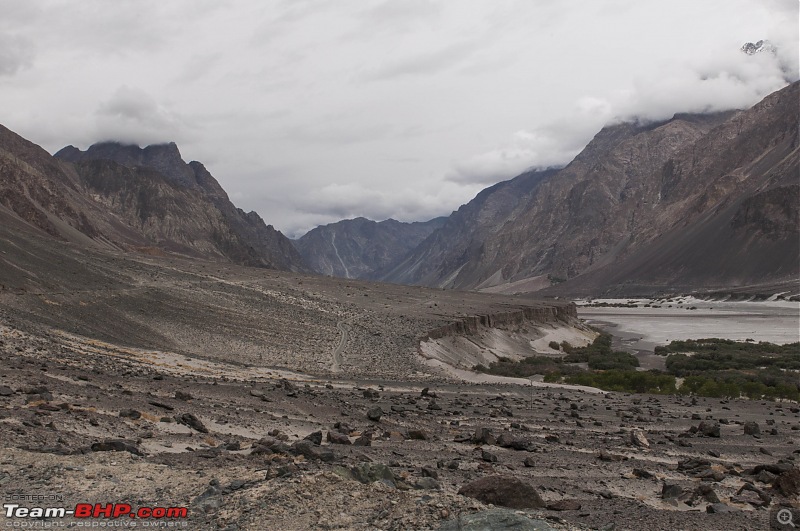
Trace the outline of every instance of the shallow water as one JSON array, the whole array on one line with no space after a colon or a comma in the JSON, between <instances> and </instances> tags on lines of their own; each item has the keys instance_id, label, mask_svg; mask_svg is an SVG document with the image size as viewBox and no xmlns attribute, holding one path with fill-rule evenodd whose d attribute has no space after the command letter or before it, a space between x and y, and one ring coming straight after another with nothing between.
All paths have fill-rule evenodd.
<instances>
[{"instance_id":1,"label":"shallow water","mask_svg":"<svg viewBox=\"0 0 800 531\"><path fill-rule=\"evenodd\" d=\"M624 299L617 300L605 299L596 302L620 303L637 302L641 307L633 308L603 307L585 307L585 301L578 301L578 315L589 323L602 328L623 339L627 345L638 350L651 350L657 345L664 345L674 340L709 338L713 337L737 340L749 339L783 344L800 341L800 303L784 301L742 302L729 302L709 301L683 297L670 302ZM661 304L661 308L644 308L643 304Z\"/></svg>"}]
</instances>

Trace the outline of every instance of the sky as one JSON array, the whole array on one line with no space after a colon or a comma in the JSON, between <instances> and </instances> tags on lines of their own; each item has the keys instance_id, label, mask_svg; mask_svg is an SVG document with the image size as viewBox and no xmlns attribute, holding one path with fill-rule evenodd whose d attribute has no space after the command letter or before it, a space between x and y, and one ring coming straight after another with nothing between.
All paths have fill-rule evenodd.
<instances>
[{"instance_id":1,"label":"sky","mask_svg":"<svg viewBox=\"0 0 800 531\"><path fill-rule=\"evenodd\" d=\"M703 112L748 107L798 77L798 0L261 0L0 0L0 123L53 153L68 144L84 149L93 143L110 140L141 145L176 141L185 160L200 160L220 182L238 207L253 211L292 238L316 226L356 216L416 222L451 213L486 187L530 169L566 165L603 126L626 120L661 120L680 112ZM746 56L740 46L767 38L776 50Z\"/></svg>"}]
</instances>

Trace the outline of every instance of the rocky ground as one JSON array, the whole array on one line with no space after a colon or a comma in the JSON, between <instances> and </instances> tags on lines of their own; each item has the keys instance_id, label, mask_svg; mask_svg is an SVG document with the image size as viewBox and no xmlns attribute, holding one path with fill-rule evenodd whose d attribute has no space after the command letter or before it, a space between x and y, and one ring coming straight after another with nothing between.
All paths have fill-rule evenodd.
<instances>
[{"instance_id":1,"label":"rocky ground","mask_svg":"<svg viewBox=\"0 0 800 531\"><path fill-rule=\"evenodd\" d=\"M800 412L796 404L596 393L519 386L316 378L278 371L263 373L238 364L205 369L187 357L166 364L161 357L135 356L136 351L53 333L30 333L16 327L8 317L0 330L0 424L0 491L4 494L61 494L67 507L76 503L129 503L134 506L189 506L189 529L481 529L727 529L768 529L769 516L782 506L797 507Z\"/></svg>"},{"instance_id":2,"label":"rocky ground","mask_svg":"<svg viewBox=\"0 0 800 531\"><path fill-rule=\"evenodd\" d=\"M455 292L307 276L170 257L153 257L75 247L0 226L0 493L5 503L22 495L58 495L67 507L80 503L128 503L134 506L188 506L188 529L726 529L767 529L780 508L798 505L798 404L632 395L504 383L463 383L424 361L422 343L442 346L439 362L456 351L446 345L470 343L471 355L485 359L526 345L546 347L548 334L582 331L571 304L489 294ZM7 525L56 523L13 519Z\"/></svg>"}]
</instances>

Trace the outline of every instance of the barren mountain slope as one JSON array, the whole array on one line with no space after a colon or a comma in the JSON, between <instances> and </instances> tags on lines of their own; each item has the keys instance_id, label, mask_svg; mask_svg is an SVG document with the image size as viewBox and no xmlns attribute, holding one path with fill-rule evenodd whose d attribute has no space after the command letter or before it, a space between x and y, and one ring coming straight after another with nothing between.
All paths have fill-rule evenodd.
<instances>
[{"instance_id":1,"label":"barren mountain slope","mask_svg":"<svg viewBox=\"0 0 800 531\"><path fill-rule=\"evenodd\" d=\"M54 156L73 163L88 195L100 202L123 223L142 233L154 246L186 254L223 258L239 264L297 271L308 271L296 250L288 239L263 221L255 212L246 213L234 206L221 186L200 162L185 163L174 143L143 148L112 143L93 144L85 153L69 145Z\"/></svg>"},{"instance_id":2,"label":"barren mountain slope","mask_svg":"<svg viewBox=\"0 0 800 531\"><path fill-rule=\"evenodd\" d=\"M456 288L530 291L567 279L571 280L552 292L600 293L609 289L621 294L649 284L649 290L677 283L684 289L733 286L743 282L787 280L800 271L797 248L798 184L797 158L798 83L773 94L750 110L709 115L677 115L667 122L650 124L621 124L604 128L566 168L540 177L520 194L519 183L535 181L531 173L489 188L450 217L443 228L435 232L396 267L382 277L388 281ZM517 200L499 200L512 194ZM630 273L639 279L630 283Z\"/></svg>"},{"instance_id":3,"label":"barren mountain slope","mask_svg":"<svg viewBox=\"0 0 800 531\"><path fill-rule=\"evenodd\" d=\"M377 222L360 217L314 228L303 236L293 242L308 265L318 273L344 278L372 278L374 272L392 265L414 248L432 232L444 224L445 218L436 218L426 222L404 223L392 219Z\"/></svg>"}]
</instances>

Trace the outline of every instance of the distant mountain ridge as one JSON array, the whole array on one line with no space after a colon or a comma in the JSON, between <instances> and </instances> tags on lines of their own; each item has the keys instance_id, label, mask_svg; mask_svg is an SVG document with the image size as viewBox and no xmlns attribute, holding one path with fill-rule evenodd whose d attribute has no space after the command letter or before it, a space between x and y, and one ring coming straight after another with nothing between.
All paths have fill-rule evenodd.
<instances>
[{"instance_id":1,"label":"distant mountain ridge","mask_svg":"<svg viewBox=\"0 0 800 531\"><path fill-rule=\"evenodd\" d=\"M54 156L0 125L0 209L55 237L84 245L132 250L151 253L169 252L190 256L216 259L246 265L296 271L309 271L288 239L253 212L247 214L234 206L221 186L200 162L184 163L175 144L141 147L111 143L96 144L84 152L69 145Z\"/></svg>"},{"instance_id":2,"label":"distant mountain ridge","mask_svg":"<svg viewBox=\"0 0 800 531\"><path fill-rule=\"evenodd\" d=\"M425 222L404 223L393 219L377 222L361 217L322 226L316 227L294 242L305 262L315 271L321 274L345 278L372 279L379 270L395 263L435 230L443 225L446 218L438 218Z\"/></svg>"},{"instance_id":3,"label":"distant mountain ridge","mask_svg":"<svg viewBox=\"0 0 800 531\"><path fill-rule=\"evenodd\" d=\"M549 173L529 172L485 190L449 217L446 223L391 269L382 273L380 280L437 287L515 292L545 290L554 293L582 292L588 294L650 292L672 287L685 290L797 279L800 263L798 115L799 84L795 82L747 110L705 115L680 114L664 122L645 124L625 123L604 128L566 168Z\"/></svg>"}]
</instances>

